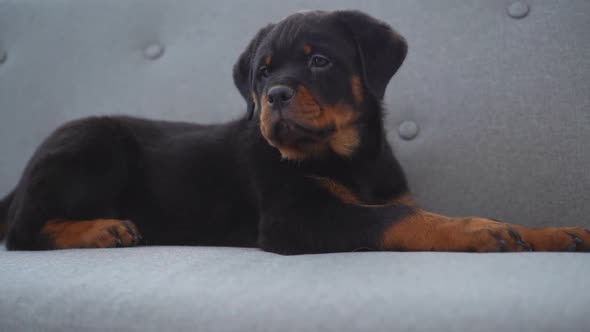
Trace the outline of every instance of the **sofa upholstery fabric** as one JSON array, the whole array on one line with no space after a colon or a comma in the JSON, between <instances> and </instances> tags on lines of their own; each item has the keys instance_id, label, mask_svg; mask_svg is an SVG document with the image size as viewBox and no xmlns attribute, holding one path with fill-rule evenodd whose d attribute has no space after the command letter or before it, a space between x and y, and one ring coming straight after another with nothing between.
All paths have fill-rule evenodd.
<instances>
[{"instance_id":1,"label":"sofa upholstery fabric","mask_svg":"<svg viewBox=\"0 0 590 332\"><path fill-rule=\"evenodd\" d=\"M152 118L212 123L242 116L246 108L231 80L232 64L259 27L302 9L360 9L388 22L409 40L409 57L389 86L386 95L388 137L408 175L411 188L419 203L427 209L455 216L480 215L526 225L590 225L590 147L590 1L510 0L400 0L268 1L112 0L90 1L62 0L0 0L0 196L11 191L33 150L56 126L70 119L99 114L127 114ZM40 252L0 252L0 331L9 331L563 331L590 331L590 255L565 253L473 254L427 253L348 253L284 257L252 249L201 247L150 247L129 249Z\"/></svg>"}]
</instances>

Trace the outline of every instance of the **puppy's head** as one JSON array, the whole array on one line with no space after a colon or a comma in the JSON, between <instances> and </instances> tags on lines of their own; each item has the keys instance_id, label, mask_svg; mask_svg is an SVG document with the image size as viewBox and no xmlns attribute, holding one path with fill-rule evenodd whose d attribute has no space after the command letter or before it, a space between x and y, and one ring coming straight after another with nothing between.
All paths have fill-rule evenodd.
<instances>
[{"instance_id":1,"label":"puppy's head","mask_svg":"<svg viewBox=\"0 0 590 332\"><path fill-rule=\"evenodd\" d=\"M358 11L337 11L333 12L311 12L294 14L275 24L270 24L260 30L234 65L234 81L248 105L250 111L258 118L261 133L269 144L279 150L283 158L294 160L318 158L333 153L343 157L351 157L362 143L363 131L376 130L369 122L377 118L381 127L381 104L387 84L404 60L407 50L405 39L384 23Z\"/></svg>"}]
</instances>

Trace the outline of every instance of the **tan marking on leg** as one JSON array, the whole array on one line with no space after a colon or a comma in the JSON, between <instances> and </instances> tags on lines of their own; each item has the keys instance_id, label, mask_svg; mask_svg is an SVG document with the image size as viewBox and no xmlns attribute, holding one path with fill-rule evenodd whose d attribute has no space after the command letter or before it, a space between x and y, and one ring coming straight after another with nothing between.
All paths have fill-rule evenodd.
<instances>
[{"instance_id":1,"label":"tan marking on leg","mask_svg":"<svg viewBox=\"0 0 590 332\"><path fill-rule=\"evenodd\" d=\"M530 249L526 243L520 243L512 229L512 225L488 219L475 217L461 218L452 218L424 211L418 209L413 213L392 224L384 233L382 239L383 249L388 250L415 251L448 251L479 252L512 251L525 251Z\"/></svg>"},{"instance_id":2,"label":"tan marking on leg","mask_svg":"<svg viewBox=\"0 0 590 332\"><path fill-rule=\"evenodd\" d=\"M139 240L140 236L136 226L132 222L128 221L108 219L95 219L97 220L79 221L51 220L46 223L40 233L47 237L53 247L57 249L78 248L105 248L121 246L131 246L136 244Z\"/></svg>"}]
</instances>

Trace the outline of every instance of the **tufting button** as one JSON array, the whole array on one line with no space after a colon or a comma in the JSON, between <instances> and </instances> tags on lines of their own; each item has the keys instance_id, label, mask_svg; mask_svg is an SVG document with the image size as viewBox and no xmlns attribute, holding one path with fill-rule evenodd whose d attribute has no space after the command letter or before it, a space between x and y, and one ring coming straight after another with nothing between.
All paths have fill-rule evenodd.
<instances>
[{"instance_id":1,"label":"tufting button","mask_svg":"<svg viewBox=\"0 0 590 332\"><path fill-rule=\"evenodd\" d=\"M419 131L419 129L416 123L412 121L405 121L400 124L398 131L399 129L399 135L402 139L407 140L411 140L417 136Z\"/></svg>"},{"instance_id":2,"label":"tufting button","mask_svg":"<svg viewBox=\"0 0 590 332\"><path fill-rule=\"evenodd\" d=\"M149 45L144 49L144 55L147 59L154 60L158 59L159 58L163 55L164 51L164 47L161 45L157 43L153 43Z\"/></svg>"},{"instance_id":3,"label":"tufting button","mask_svg":"<svg viewBox=\"0 0 590 332\"><path fill-rule=\"evenodd\" d=\"M509 16L515 19L518 19L523 18L529 14L530 8L528 4L522 1L516 1L512 3L508 7L507 11Z\"/></svg>"},{"instance_id":4,"label":"tufting button","mask_svg":"<svg viewBox=\"0 0 590 332\"><path fill-rule=\"evenodd\" d=\"M0 64L2 64L6 61L7 57L7 55L6 51L5 51L1 49L0 50Z\"/></svg>"}]
</instances>

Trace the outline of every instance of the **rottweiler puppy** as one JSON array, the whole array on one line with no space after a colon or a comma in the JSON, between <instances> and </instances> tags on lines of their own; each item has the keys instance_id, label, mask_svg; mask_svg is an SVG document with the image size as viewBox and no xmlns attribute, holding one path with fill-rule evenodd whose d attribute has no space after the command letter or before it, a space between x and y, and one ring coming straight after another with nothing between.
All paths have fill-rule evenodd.
<instances>
[{"instance_id":1,"label":"rottweiler puppy","mask_svg":"<svg viewBox=\"0 0 590 332\"><path fill-rule=\"evenodd\" d=\"M384 131L382 101L389 81L404 61L408 47L403 37L387 24L358 11L314 12L296 14L260 29L234 66L234 82L248 105L243 118L225 124L209 125L148 120L122 116L94 117L70 122L57 129L35 152L15 189L0 205L1 218L7 222L7 248L13 250L124 247L139 245L206 245L258 247L267 251L283 254L325 253L362 250L491 252L498 251L590 251L590 232L582 227L528 228L484 218L452 218L425 211L413 202L403 170L393 154Z\"/></svg>"}]
</instances>

